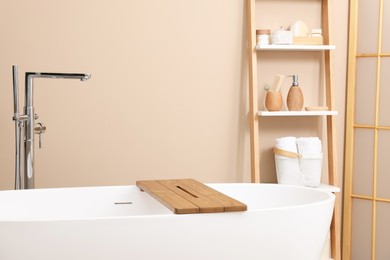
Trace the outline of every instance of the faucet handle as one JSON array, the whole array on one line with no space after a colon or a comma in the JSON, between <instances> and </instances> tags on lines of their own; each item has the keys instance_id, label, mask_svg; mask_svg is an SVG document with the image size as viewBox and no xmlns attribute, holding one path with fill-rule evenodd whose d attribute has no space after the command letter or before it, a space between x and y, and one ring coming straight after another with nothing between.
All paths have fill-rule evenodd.
<instances>
[{"instance_id":1,"label":"faucet handle","mask_svg":"<svg viewBox=\"0 0 390 260\"><path fill-rule=\"evenodd\" d=\"M39 145L38 146L40 150L42 147L42 133L40 133L39 136Z\"/></svg>"},{"instance_id":2,"label":"faucet handle","mask_svg":"<svg viewBox=\"0 0 390 260\"><path fill-rule=\"evenodd\" d=\"M37 123L34 128L34 133L39 135L39 147L41 150L42 146L42 134L45 133L46 129L46 126L42 123Z\"/></svg>"}]
</instances>

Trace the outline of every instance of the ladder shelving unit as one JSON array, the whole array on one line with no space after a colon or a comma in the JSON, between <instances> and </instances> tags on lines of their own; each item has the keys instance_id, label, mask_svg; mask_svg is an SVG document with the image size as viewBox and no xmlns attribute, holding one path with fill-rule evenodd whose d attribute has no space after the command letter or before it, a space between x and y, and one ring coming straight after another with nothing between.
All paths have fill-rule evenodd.
<instances>
[{"instance_id":1,"label":"ladder shelving unit","mask_svg":"<svg viewBox=\"0 0 390 260\"><path fill-rule=\"evenodd\" d=\"M338 111L335 111L333 79L333 51L336 47L332 44L331 31L331 10L332 12L331 0L321 0L321 20L324 45L256 45L256 0L246 0L246 6L248 45L248 65L249 79L249 111L250 133L251 167L251 181L257 183L261 182L260 163L260 147L261 143L259 140L259 121L263 117L312 116L326 117L326 131L328 162L328 185L324 185L328 191L335 192L336 198L332 222L330 231L331 239L331 257L335 260L340 260L340 219L338 185L336 151L335 124L335 117ZM258 52L284 52L287 51L301 52L312 51L323 52L322 60L324 69L325 105L330 109L325 111L280 111L276 112L260 111L258 108L258 79L257 72Z\"/></svg>"}]
</instances>

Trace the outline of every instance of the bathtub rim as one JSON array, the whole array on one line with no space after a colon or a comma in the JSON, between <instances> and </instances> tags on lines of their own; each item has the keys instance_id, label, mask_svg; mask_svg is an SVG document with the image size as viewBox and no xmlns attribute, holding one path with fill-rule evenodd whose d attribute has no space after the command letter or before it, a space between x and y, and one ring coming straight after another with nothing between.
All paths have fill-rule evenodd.
<instances>
[{"instance_id":1,"label":"bathtub rim","mask_svg":"<svg viewBox=\"0 0 390 260\"><path fill-rule=\"evenodd\" d=\"M162 214L139 215L121 216L106 216L98 217L94 216L90 217L73 217L51 218L28 219L24 218L20 219L10 219L0 220L0 223L15 222L49 222L72 221L83 221L116 220L132 218L149 218L172 217L172 216L179 217L198 215L206 216L211 214L212 215L228 214L235 215L254 213L259 212L278 211L296 209L325 204L331 202L334 206L335 198L335 193L315 188L302 186L271 183L204 183L213 188L218 189L214 186L224 185L225 186L235 186L239 185L250 186L256 186L260 185L269 187L274 186L296 189L310 190L322 193L328 197L321 200L302 204L283 206L279 206L267 208L252 209L248 206L248 211L231 212L209 213L187 214L176 214L170 211L166 213ZM71 187L49 188L39 188L31 190L4 190L0 191L0 197L3 193L28 192L58 190L70 190L74 189L76 190L100 189L106 189L122 188L135 187L139 189L136 185L117 185L107 186L101 185L103 186L93 186Z\"/></svg>"}]
</instances>

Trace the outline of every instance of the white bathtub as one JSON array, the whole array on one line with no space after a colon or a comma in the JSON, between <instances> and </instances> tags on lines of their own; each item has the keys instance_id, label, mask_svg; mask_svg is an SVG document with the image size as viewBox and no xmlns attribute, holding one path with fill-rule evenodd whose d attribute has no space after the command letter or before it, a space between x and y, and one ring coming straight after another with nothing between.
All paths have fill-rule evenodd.
<instances>
[{"instance_id":1,"label":"white bathtub","mask_svg":"<svg viewBox=\"0 0 390 260\"><path fill-rule=\"evenodd\" d=\"M7 260L102 260L179 259L246 260L250 259L273 260L316 260L320 258L330 225L334 202L334 195L323 191L308 188L273 184L214 184L210 186L248 205L248 211L244 212L175 215L149 195L133 186L47 189L12 191L0 191L0 260Z\"/></svg>"}]
</instances>

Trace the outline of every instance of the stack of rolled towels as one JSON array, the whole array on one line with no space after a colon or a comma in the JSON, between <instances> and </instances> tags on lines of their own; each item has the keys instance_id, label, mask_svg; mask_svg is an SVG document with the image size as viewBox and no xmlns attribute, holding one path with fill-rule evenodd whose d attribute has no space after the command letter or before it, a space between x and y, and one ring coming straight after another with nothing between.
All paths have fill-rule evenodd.
<instances>
[{"instance_id":1,"label":"stack of rolled towels","mask_svg":"<svg viewBox=\"0 0 390 260\"><path fill-rule=\"evenodd\" d=\"M319 186L321 180L322 164L322 147L321 140L317 137L284 137L276 139L274 152L275 154L275 161L278 183L282 184L297 185L313 187Z\"/></svg>"}]
</instances>

